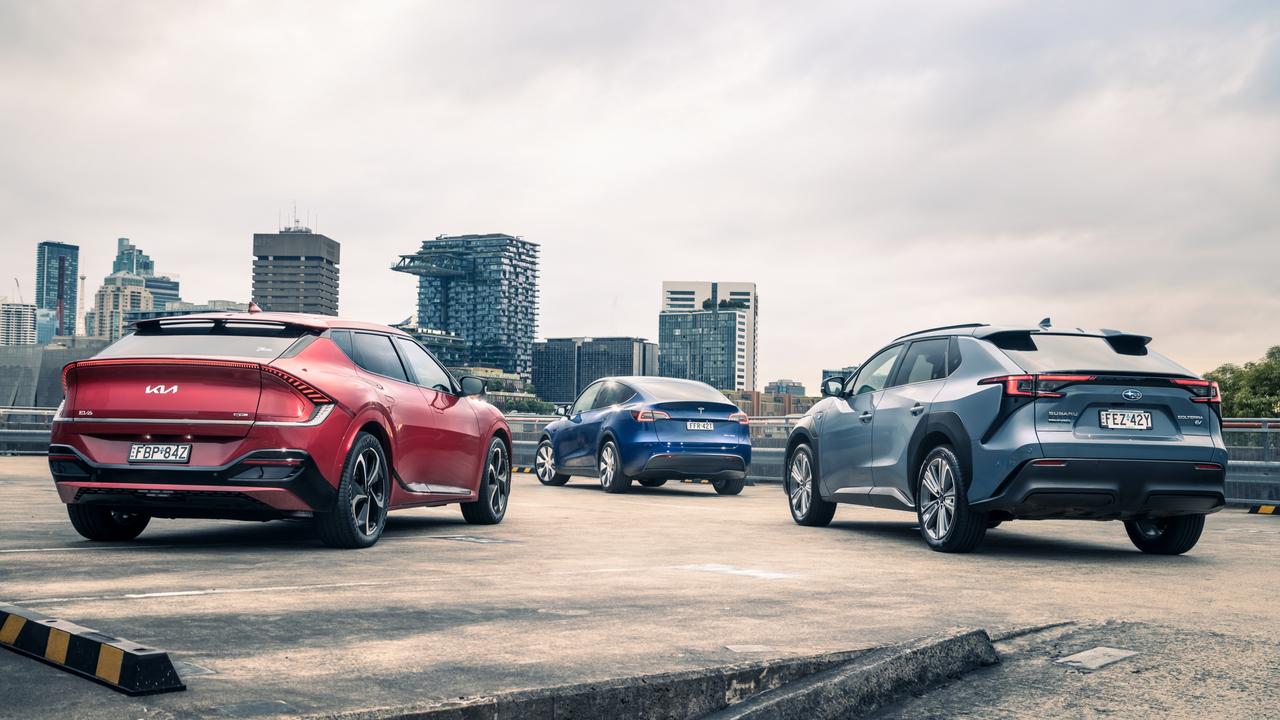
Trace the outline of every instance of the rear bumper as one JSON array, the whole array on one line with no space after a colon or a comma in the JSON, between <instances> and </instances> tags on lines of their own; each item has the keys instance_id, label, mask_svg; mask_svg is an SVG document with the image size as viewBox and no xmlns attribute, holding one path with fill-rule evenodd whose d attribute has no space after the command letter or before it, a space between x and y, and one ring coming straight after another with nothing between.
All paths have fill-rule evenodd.
<instances>
[{"instance_id":1,"label":"rear bumper","mask_svg":"<svg viewBox=\"0 0 1280 720\"><path fill-rule=\"evenodd\" d=\"M716 480L735 480L745 478L750 460L750 447L731 446L720 448L695 448L681 447L677 443L653 445L625 464L628 475L637 479L681 479L690 478Z\"/></svg>"},{"instance_id":2,"label":"rear bumper","mask_svg":"<svg viewBox=\"0 0 1280 720\"><path fill-rule=\"evenodd\" d=\"M190 517L265 519L332 509L337 494L306 451L287 449L256 450L248 452L221 466L143 465L96 464L73 446L54 444L49 448L49 465L61 500L68 504L90 504L137 511L160 517Z\"/></svg>"},{"instance_id":3,"label":"rear bumper","mask_svg":"<svg viewBox=\"0 0 1280 720\"><path fill-rule=\"evenodd\" d=\"M1101 519L1122 519L1141 515L1172 516L1215 512L1225 505L1225 466L1215 463L1172 461L1097 459L1057 459L1047 458L1026 462L1000 486L991 498L971 503L974 509L1011 517L1029 519L1068 518Z\"/></svg>"}]
</instances>

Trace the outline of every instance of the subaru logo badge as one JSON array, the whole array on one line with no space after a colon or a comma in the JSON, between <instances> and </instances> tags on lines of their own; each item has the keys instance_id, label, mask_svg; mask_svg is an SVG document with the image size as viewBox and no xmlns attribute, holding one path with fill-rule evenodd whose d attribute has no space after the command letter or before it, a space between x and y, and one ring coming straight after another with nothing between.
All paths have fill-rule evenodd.
<instances>
[{"instance_id":1,"label":"subaru logo badge","mask_svg":"<svg viewBox=\"0 0 1280 720\"><path fill-rule=\"evenodd\" d=\"M1121 394L1124 399L1130 401L1138 401L1144 396L1139 390L1133 389L1126 389Z\"/></svg>"}]
</instances>

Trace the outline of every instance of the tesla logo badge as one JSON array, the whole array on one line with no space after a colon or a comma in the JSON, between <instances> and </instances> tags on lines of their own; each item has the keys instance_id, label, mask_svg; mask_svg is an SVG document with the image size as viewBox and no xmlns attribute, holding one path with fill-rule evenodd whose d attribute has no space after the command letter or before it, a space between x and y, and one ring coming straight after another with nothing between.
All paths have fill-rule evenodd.
<instances>
[{"instance_id":1,"label":"tesla logo badge","mask_svg":"<svg viewBox=\"0 0 1280 720\"><path fill-rule=\"evenodd\" d=\"M178 390L178 385L167 386L161 385L152 385L146 387L145 392L148 394L175 394Z\"/></svg>"},{"instance_id":2,"label":"tesla logo badge","mask_svg":"<svg viewBox=\"0 0 1280 720\"><path fill-rule=\"evenodd\" d=\"M1139 401L1143 396L1141 392L1135 389L1126 389L1121 393L1123 398L1129 401Z\"/></svg>"},{"instance_id":3,"label":"tesla logo badge","mask_svg":"<svg viewBox=\"0 0 1280 720\"><path fill-rule=\"evenodd\" d=\"M703 414L705 409L704 407L699 407L698 410L700 414Z\"/></svg>"}]
</instances>

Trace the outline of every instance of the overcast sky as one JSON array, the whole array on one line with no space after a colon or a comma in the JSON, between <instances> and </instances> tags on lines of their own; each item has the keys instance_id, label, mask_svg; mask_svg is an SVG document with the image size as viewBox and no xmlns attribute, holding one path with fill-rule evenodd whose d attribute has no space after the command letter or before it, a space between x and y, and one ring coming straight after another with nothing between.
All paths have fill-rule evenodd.
<instances>
[{"instance_id":1,"label":"overcast sky","mask_svg":"<svg viewBox=\"0 0 1280 720\"><path fill-rule=\"evenodd\" d=\"M381 322L398 322L414 310L416 278L387 270L397 257L440 233L507 232L542 244L540 335L655 335L662 279L755 281L760 291L760 383L793 376L815 392L820 368L855 363L896 335L926 326L981 321L1116 327L1155 335L1155 346L1196 371L1257 358L1280 340L1280 5L1266 2L861 3L847 2L346 2L125 3L0 0L0 242L6 275L18 275L28 300L33 295L35 243L48 239L78 244L91 295L109 271L116 237L128 236L154 258L160 272L180 276L184 300L249 298L252 233L273 231L294 200L320 232L342 242L341 314Z\"/></svg>"}]
</instances>

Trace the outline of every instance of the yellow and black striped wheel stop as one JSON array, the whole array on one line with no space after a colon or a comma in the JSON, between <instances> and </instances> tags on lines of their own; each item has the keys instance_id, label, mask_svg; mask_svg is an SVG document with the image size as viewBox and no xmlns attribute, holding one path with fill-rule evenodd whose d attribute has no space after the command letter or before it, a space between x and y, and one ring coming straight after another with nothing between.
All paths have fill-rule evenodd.
<instances>
[{"instance_id":1,"label":"yellow and black striped wheel stop","mask_svg":"<svg viewBox=\"0 0 1280 720\"><path fill-rule=\"evenodd\" d=\"M93 630L12 605L0 604L0 645L17 652L95 681L129 695L143 695L186 689L166 652L146 647L137 643L108 636Z\"/></svg>"},{"instance_id":2,"label":"yellow and black striped wheel stop","mask_svg":"<svg viewBox=\"0 0 1280 720\"><path fill-rule=\"evenodd\" d=\"M1260 514L1280 516L1280 501L1275 502L1277 503L1257 505L1250 507L1249 513L1254 514Z\"/></svg>"}]
</instances>

